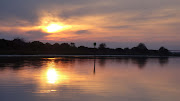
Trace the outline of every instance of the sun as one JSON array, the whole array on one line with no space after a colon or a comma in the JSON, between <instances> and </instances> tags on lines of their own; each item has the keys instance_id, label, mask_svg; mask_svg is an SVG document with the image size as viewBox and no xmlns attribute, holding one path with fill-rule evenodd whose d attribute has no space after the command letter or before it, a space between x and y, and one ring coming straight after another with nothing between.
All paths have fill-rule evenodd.
<instances>
[{"instance_id":1,"label":"sun","mask_svg":"<svg viewBox=\"0 0 180 101\"><path fill-rule=\"evenodd\" d=\"M45 27L46 32L51 33L58 32L63 29L63 26L59 25L61 24L57 24L53 23L55 24L49 24L49 25Z\"/></svg>"}]
</instances>

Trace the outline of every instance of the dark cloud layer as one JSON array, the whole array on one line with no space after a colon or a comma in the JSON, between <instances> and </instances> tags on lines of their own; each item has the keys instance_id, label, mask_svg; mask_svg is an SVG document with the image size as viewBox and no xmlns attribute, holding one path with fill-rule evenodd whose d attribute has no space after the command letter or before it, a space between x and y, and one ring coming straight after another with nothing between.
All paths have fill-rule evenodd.
<instances>
[{"instance_id":1,"label":"dark cloud layer","mask_svg":"<svg viewBox=\"0 0 180 101\"><path fill-rule=\"evenodd\" d=\"M16 33L8 32L0 32L0 38L5 38L9 40L11 40L18 37L22 37L21 38L25 36L22 36Z\"/></svg>"},{"instance_id":2,"label":"dark cloud layer","mask_svg":"<svg viewBox=\"0 0 180 101\"><path fill-rule=\"evenodd\" d=\"M29 31L25 33L22 34L21 32L12 32L14 31L8 32L0 32L0 38L5 38L11 40L15 38L22 38L29 41L36 40L40 40L44 38L44 37L48 35L48 34L38 30L34 30L36 31Z\"/></svg>"},{"instance_id":3,"label":"dark cloud layer","mask_svg":"<svg viewBox=\"0 0 180 101\"><path fill-rule=\"evenodd\" d=\"M86 30L80 30L75 32L77 34L90 34L90 31Z\"/></svg>"},{"instance_id":4,"label":"dark cloud layer","mask_svg":"<svg viewBox=\"0 0 180 101\"><path fill-rule=\"evenodd\" d=\"M23 19L31 21L36 21L38 13L37 11L40 9L45 9L47 10L52 8L55 6L62 11L62 14L59 14L63 17L79 16L86 15L91 15L96 14L120 12L129 11L148 11L157 10L161 8L175 8L179 6L180 2L179 0L133 0L134 1L130 0L1 0L0 3L0 18L3 19L10 17L16 17L20 19ZM75 8L70 10L67 8L72 8L70 7Z\"/></svg>"}]
</instances>

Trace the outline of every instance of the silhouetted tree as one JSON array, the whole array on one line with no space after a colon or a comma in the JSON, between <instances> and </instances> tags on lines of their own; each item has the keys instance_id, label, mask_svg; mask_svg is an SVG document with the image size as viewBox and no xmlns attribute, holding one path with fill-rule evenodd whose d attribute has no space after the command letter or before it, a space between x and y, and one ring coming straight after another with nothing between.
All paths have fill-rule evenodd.
<instances>
[{"instance_id":1,"label":"silhouetted tree","mask_svg":"<svg viewBox=\"0 0 180 101\"><path fill-rule=\"evenodd\" d=\"M75 43L70 43L70 45L73 49L74 48L76 47L75 44Z\"/></svg>"},{"instance_id":2,"label":"silhouetted tree","mask_svg":"<svg viewBox=\"0 0 180 101\"><path fill-rule=\"evenodd\" d=\"M58 49L59 51L60 47L59 43L55 43L54 45L53 43L53 49L57 51Z\"/></svg>"},{"instance_id":3,"label":"silhouetted tree","mask_svg":"<svg viewBox=\"0 0 180 101\"><path fill-rule=\"evenodd\" d=\"M8 49L8 44L9 42L8 41L4 39L0 39L0 49L3 50Z\"/></svg>"},{"instance_id":4,"label":"silhouetted tree","mask_svg":"<svg viewBox=\"0 0 180 101\"><path fill-rule=\"evenodd\" d=\"M143 50L148 50L144 43L139 43L139 45L137 47L138 49Z\"/></svg>"},{"instance_id":5,"label":"silhouetted tree","mask_svg":"<svg viewBox=\"0 0 180 101\"><path fill-rule=\"evenodd\" d=\"M24 49L25 48L25 44L26 44L24 40L25 39L20 38L22 39L18 38L14 38L16 39L12 40L12 44L11 44L13 49Z\"/></svg>"},{"instance_id":6,"label":"silhouetted tree","mask_svg":"<svg viewBox=\"0 0 180 101\"><path fill-rule=\"evenodd\" d=\"M127 47L125 48L124 49L124 54L130 54L131 53L129 48Z\"/></svg>"},{"instance_id":7,"label":"silhouetted tree","mask_svg":"<svg viewBox=\"0 0 180 101\"><path fill-rule=\"evenodd\" d=\"M93 43L95 49L96 46L96 42Z\"/></svg>"},{"instance_id":8,"label":"silhouetted tree","mask_svg":"<svg viewBox=\"0 0 180 101\"><path fill-rule=\"evenodd\" d=\"M170 54L169 50L163 47L160 47L158 51L159 51L160 55L169 55Z\"/></svg>"},{"instance_id":9,"label":"silhouetted tree","mask_svg":"<svg viewBox=\"0 0 180 101\"><path fill-rule=\"evenodd\" d=\"M38 41L34 41L30 43L30 46L33 51L38 51L43 49L44 44L42 42Z\"/></svg>"},{"instance_id":10,"label":"silhouetted tree","mask_svg":"<svg viewBox=\"0 0 180 101\"><path fill-rule=\"evenodd\" d=\"M49 43L45 43L45 50L47 50L52 49L52 45Z\"/></svg>"},{"instance_id":11,"label":"silhouetted tree","mask_svg":"<svg viewBox=\"0 0 180 101\"><path fill-rule=\"evenodd\" d=\"M70 48L70 45L67 43L64 43L60 44L60 46L61 48L66 49Z\"/></svg>"},{"instance_id":12,"label":"silhouetted tree","mask_svg":"<svg viewBox=\"0 0 180 101\"><path fill-rule=\"evenodd\" d=\"M109 48L107 48L105 43L101 43L97 49L95 41L94 44L93 42L94 48L84 47L86 46L79 46L78 49L75 45L75 43L69 43L71 44L65 43L60 43L62 44L56 43L52 45L49 43L43 44L45 43L39 42L41 41L25 42L23 39L17 38L13 40L10 40L0 39L0 54L79 54L84 55L84 54L88 55L92 55L96 53L96 54L101 55L118 55L122 54L127 55L137 55L135 54L142 55L161 55L165 56L172 55L170 51L167 49L163 47L162 47L158 50L148 50L145 44L141 43L131 49L127 48L122 49L120 48L113 49Z\"/></svg>"},{"instance_id":13,"label":"silhouetted tree","mask_svg":"<svg viewBox=\"0 0 180 101\"><path fill-rule=\"evenodd\" d=\"M105 43L101 43L99 46L99 49L105 49L106 48L106 44Z\"/></svg>"},{"instance_id":14,"label":"silhouetted tree","mask_svg":"<svg viewBox=\"0 0 180 101\"><path fill-rule=\"evenodd\" d=\"M124 52L125 51L121 48L117 48L115 49L117 52L117 54L123 54Z\"/></svg>"},{"instance_id":15,"label":"silhouetted tree","mask_svg":"<svg viewBox=\"0 0 180 101\"><path fill-rule=\"evenodd\" d=\"M123 49L126 51L131 50L127 47Z\"/></svg>"},{"instance_id":16,"label":"silhouetted tree","mask_svg":"<svg viewBox=\"0 0 180 101\"><path fill-rule=\"evenodd\" d=\"M142 55L147 54L148 54L148 50L146 46L144 45L146 44L140 43L139 42L138 46L134 47L131 49L133 54L144 54Z\"/></svg>"}]
</instances>

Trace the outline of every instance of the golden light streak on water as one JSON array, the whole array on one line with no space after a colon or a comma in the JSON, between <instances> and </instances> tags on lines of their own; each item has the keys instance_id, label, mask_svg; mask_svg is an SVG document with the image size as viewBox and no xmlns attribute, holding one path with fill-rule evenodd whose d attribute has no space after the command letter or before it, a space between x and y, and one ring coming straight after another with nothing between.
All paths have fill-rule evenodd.
<instances>
[{"instance_id":1,"label":"golden light streak on water","mask_svg":"<svg viewBox=\"0 0 180 101\"><path fill-rule=\"evenodd\" d=\"M49 68L47 72L47 79L48 83L55 84L57 81L59 77L59 75L58 75L56 70L53 68Z\"/></svg>"}]
</instances>

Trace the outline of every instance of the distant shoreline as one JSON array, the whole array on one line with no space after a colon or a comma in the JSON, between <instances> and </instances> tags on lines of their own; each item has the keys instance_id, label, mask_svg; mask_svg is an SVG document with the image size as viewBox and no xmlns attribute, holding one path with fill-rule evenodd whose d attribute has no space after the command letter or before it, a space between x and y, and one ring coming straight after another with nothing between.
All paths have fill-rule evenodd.
<instances>
[{"instance_id":1,"label":"distant shoreline","mask_svg":"<svg viewBox=\"0 0 180 101\"><path fill-rule=\"evenodd\" d=\"M69 56L95 56L93 55L100 56L104 56L109 57L107 56L116 57L163 57L176 56L180 56L180 53L174 53L169 51L169 50L162 46L158 49L156 50L148 49L144 43L140 43L136 46L131 48L125 47L127 48L108 48L105 43L101 43L98 47L95 41L92 45L93 46L95 47L91 48L93 47L79 46L78 47L74 44L76 43L57 43L53 44L40 42L41 41L26 42L22 39L17 38L13 40L0 39L0 53L1 57L15 57L19 56L28 57L46 57Z\"/></svg>"}]
</instances>

